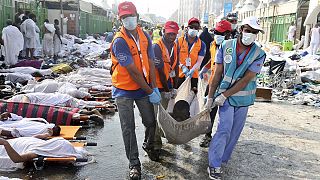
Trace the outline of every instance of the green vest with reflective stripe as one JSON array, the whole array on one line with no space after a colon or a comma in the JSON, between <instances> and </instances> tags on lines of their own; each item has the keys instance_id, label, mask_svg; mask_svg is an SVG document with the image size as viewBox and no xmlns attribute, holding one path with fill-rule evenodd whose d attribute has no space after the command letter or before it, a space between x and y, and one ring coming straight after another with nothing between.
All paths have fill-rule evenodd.
<instances>
[{"instance_id":1,"label":"green vest with reflective stripe","mask_svg":"<svg viewBox=\"0 0 320 180\"><path fill-rule=\"evenodd\" d=\"M240 66L237 66L237 56L236 51L237 39L230 40L224 41L222 45L224 61L223 60L224 70L223 76L218 91L217 89L217 94L220 94L233 86L237 81L243 77L245 73L253 62L258 59L265 55L265 52L258 46L254 43L251 48L248 54ZM256 98L255 94L256 90L256 78L249 82L247 86L240 91L234 94L228 98L229 104L232 106L238 107L249 106L253 104Z\"/></svg>"}]
</instances>

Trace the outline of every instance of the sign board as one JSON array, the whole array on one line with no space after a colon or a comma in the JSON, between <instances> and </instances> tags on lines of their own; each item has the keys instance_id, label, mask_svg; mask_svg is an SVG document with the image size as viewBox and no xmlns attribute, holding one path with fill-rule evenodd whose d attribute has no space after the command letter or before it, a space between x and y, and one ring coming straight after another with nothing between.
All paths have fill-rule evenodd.
<instances>
[{"instance_id":1,"label":"sign board","mask_svg":"<svg viewBox=\"0 0 320 180\"><path fill-rule=\"evenodd\" d=\"M208 13L204 13L203 18L203 24L208 24L209 18L209 14Z\"/></svg>"},{"instance_id":2,"label":"sign board","mask_svg":"<svg viewBox=\"0 0 320 180\"><path fill-rule=\"evenodd\" d=\"M224 15L225 17L228 13L232 12L232 2L227 2L229 3L224 3Z\"/></svg>"}]
</instances>

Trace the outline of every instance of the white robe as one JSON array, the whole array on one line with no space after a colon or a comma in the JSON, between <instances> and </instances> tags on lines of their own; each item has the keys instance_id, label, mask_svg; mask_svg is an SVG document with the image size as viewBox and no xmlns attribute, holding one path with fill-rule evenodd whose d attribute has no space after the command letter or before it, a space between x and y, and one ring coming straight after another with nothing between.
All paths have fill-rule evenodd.
<instances>
[{"instance_id":1,"label":"white robe","mask_svg":"<svg viewBox=\"0 0 320 180\"><path fill-rule=\"evenodd\" d=\"M42 47L43 49L43 53L46 57L46 55L49 56L53 56L54 52L53 53L54 49L53 51L54 46L53 41L53 35L55 34L51 33L45 33L43 39Z\"/></svg>"},{"instance_id":2,"label":"white robe","mask_svg":"<svg viewBox=\"0 0 320 180\"><path fill-rule=\"evenodd\" d=\"M54 34L54 39L53 37L54 45L54 55L58 55L60 53L61 49L61 42L57 34Z\"/></svg>"},{"instance_id":3,"label":"white robe","mask_svg":"<svg viewBox=\"0 0 320 180\"><path fill-rule=\"evenodd\" d=\"M14 72L26 74L31 74L35 72L38 72L43 75L50 75L53 71L50 69L37 69L33 67L14 67L16 68L4 69L0 69L0 72L3 73L16 73Z\"/></svg>"},{"instance_id":4,"label":"white robe","mask_svg":"<svg viewBox=\"0 0 320 180\"><path fill-rule=\"evenodd\" d=\"M73 97L66 94L54 93L29 93L25 94L17 95L9 99L9 101L17 102L21 102L23 97L24 96L28 97L29 101L34 104L39 104L53 106L68 106L66 105L70 103L68 101L73 99Z\"/></svg>"},{"instance_id":5,"label":"white robe","mask_svg":"<svg viewBox=\"0 0 320 180\"><path fill-rule=\"evenodd\" d=\"M4 28L3 27L2 34L2 38L4 42L4 49L5 63L8 65L12 65L16 64L18 60L18 56L20 51L23 50L24 43L24 39L22 34L17 27L11 25Z\"/></svg>"},{"instance_id":6,"label":"white robe","mask_svg":"<svg viewBox=\"0 0 320 180\"><path fill-rule=\"evenodd\" d=\"M21 31L23 34L25 38L25 47L28 48L36 48L37 46L37 33L41 32L40 31L38 27L35 22L31 19L27 19L22 23L20 27L21 27Z\"/></svg>"},{"instance_id":7,"label":"white robe","mask_svg":"<svg viewBox=\"0 0 320 180\"><path fill-rule=\"evenodd\" d=\"M14 123L0 125L0 127L1 129L10 131L15 130L19 133L19 137L33 137L31 136L42 134L50 132L48 130L49 128L53 128L55 125L56 124L49 123L43 119L41 117L41 119L43 123L35 121L32 120L35 118L23 118L23 119L19 121L15 121Z\"/></svg>"},{"instance_id":8,"label":"white robe","mask_svg":"<svg viewBox=\"0 0 320 180\"><path fill-rule=\"evenodd\" d=\"M55 138L48 140L47 141L36 138L30 137L19 137L21 138L16 138L8 140L9 143L17 153L21 154L30 153L34 153L38 155L50 157L73 157L82 158L84 155L79 150L72 146L72 144L68 141L62 138ZM9 157L4 147L5 146L0 146L0 169L3 170L14 170L18 168L24 168L23 163L14 163Z\"/></svg>"},{"instance_id":9,"label":"white robe","mask_svg":"<svg viewBox=\"0 0 320 180\"><path fill-rule=\"evenodd\" d=\"M85 101L80 99L74 98L71 96L67 94L55 93L29 93L25 94L22 94L16 95L9 99L8 101L15 102L22 102L22 98L25 96L29 98L30 103L37 104L39 104L51 106L60 106L64 107L81 108L86 108L98 106L105 106L107 102L91 101Z\"/></svg>"}]
</instances>

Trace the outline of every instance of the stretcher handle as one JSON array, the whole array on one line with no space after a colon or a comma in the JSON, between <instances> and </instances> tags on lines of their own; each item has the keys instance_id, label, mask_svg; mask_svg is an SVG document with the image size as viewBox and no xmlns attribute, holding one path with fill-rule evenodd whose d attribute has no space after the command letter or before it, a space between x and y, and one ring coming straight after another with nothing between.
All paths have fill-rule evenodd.
<instances>
[{"instance_id":1,"label":"stretcher handle","mask_svg":"<svg viewBox=\"0 0 320 180\"><path fill-rule=\"evenodd\" d=\"M106 108L116 109L116 107L112 105L108 105L110 106L100 106L88 107L89 108L105 108L108 109Z\"/></svg>"},{"instance_id":2,"label":"stretcher handle","mask_svg":"<svg viewBox=\"0 0 320 180\"><path fill-rule=\"evenodd\" d=\"M87 129L92 127L88 125L81 125L81 129Z\"/></svg>"},{"instance_id":3,"label":"stretcher handle","mask_svg":"<svg viewBox=\"0 0 320 180\"><path fill-rule=\"evenodd\" d=\"M88 162L88 158L76 158L76 162Z\"/></svg>"},{"instance_id":4,"label":"stretcher handle","mask_svg":"<svg viewBox=\"0 0 320 180\"><path fill-rule=\"evenodd\" d=\"M88 142L84 144L87 146L97 146L97 143L92 142Z\"/></svg>"},{"instance_id":5,"label":"stretcher handle","mask_svg":"<svg viewBox=\"0 0 320 180\"><path fill-rule=\"evenodd\" d=\"M73 140L86 140L87 138L83 136L78 136L80 137L73 137Z\"/></svg>"},{"instance_id":6,"label":"stretcher handle","mask_svg":"<svg viewBox=\"0 0 320 180\"><path fill-rule=\"evenodd\" d=\"M111 97L93 97L89 98L84 98L84 100L89 101L94 101L99 100L100 101L105 100L103 101L108 101L114 99Z\"/></svg>"},{"instance_id":7,"label":"stretcher handle","mask_svg":"<svg viewBox=\"0 0 320 180\"><path fill-rule=\"evenodd\" d=\"M75 161L78 159L75 157L60 157L62 158L58 157L46 157L42 160L50 162L64 162L71 161Z\"/></svg>"}]
</instances>

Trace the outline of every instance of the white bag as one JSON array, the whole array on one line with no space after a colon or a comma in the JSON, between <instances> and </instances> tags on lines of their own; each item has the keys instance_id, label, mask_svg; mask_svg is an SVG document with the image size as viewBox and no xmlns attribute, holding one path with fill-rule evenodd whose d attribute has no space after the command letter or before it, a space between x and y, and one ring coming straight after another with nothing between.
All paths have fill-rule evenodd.
<instances>
[{"instance_id":1,"label":"white bag","mask_svg":"<svg viewBox=\"0 0 320 180\"><path fill-rule=\"evenodd\" d=\"M210 130L211 126L210 112L208 110L204 110L204 101L205 85L202 80L199 79L198 86L198 93L194 96L194 94L191 90L191 79L187 78L177 91L177 98L170 100L166 111L160 104L159 106L157 116L158 125L162 130L169 143L176 144L182 144L186 143L196 137L197 137L201 134L205 134ZM189 102L190 106L190 114L191 118L181 122L177 122L175 119L170 116L169 112L173 112L174 103L180 100L184 100L189 101L187 100L193 99ZM190 98L190 93L192 97L192 92L194 97Z\"/></svg>"}]
</instances>

